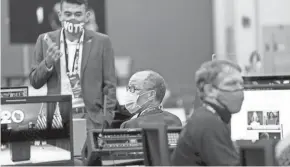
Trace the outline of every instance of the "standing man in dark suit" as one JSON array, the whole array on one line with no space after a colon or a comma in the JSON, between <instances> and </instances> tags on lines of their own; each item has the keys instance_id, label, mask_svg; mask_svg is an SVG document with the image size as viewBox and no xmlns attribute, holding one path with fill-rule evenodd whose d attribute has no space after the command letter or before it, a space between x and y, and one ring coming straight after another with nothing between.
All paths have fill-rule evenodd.
<instances>
[{"instance_id":1,"label":"standing man in dark suit","mask_svg":"<svg viewBox=\"0 0 290 167\"><path fill-rule=\"evenodd\" d=\"M195 79L199 94L199 95L204 105L195 111L190 118L182 131L176 148L172 156L172 166L225 166L227 165L232 166L239 164L239 157L232 142L230 124L231 115L240 111L244 99L243 88L243 79L241 73L241 68L237 65L227 61L219 60L215 60L204 63L196 73Z\"/></svg>"},{"instance_id":2,"label":"standing man in dark suit","mask_svg":"<svg viewBox=\"0 0 290 167\"><path fill-rule=\"evenodd\" d=\"M149 122L164 122L167 126L171 127L175 127L182 126L180 119L175 115L168 112L162 110L161 104L165 95L166 89L165 82L162 76L157 73L153 71L142 71L134 74L130 79L129 83L127 87L127 95L125 98L126 101L125 104L126 109L134 116L131 119L125 122L121 126L121 128L140 128L140 123L144 122L148 123Z\"/></svg>"},{"instance_id":3,"label":"standing man in dark suit","mask_svg":"<svg viewBox=\"0 0 290 167\"><path fill-rule=\"evenodd\" d=\"M67 95L72 95L73 99L73 113L79 117L87 119L87 129L101 128L104 123L108 127L113 119L114 115L113 111L116 104L116 81L113 50L111 43L108 36L103 34L84 29L83 27L87 21L89 16L87 0L61 0L60 7L59 17L63 27L62 29L42 34L38 38L36 44L33 58L31 71L29 76L31 85L35 88L38 89L47 84L47 95L58 94ZM104 91L107 96L107 109L106 118L103 119L103 111ZM48 114L48 128L50 128L53 115L50 111ZM49 111L54 110L51 105ZM60 103L60 111L63 108ZM61 112L62 114L67 112Z\"/></svg>"}]
</instances>

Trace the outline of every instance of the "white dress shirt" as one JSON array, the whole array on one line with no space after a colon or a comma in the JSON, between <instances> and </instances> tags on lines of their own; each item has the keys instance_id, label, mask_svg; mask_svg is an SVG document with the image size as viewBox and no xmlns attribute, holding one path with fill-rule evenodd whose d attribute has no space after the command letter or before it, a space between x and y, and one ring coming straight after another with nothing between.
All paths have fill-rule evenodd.
<instances>
[{"instance_id":1,"label":"white dress shirt","mask_svg":"<svg viewBox=\"0 0 290 167\"><path fill-rule=\"evenodd\" d=\"M61 80L61 95L72 95L73 98L73 93L71 88L70 81L66 73L66 64L64 47L63 34L63 30L61 31L60 40L60 50L62 54L61 59L60 57L61 68L60 66ZM66 39L68 50L68 68L70 72L70 74L72 74L73 64L75 54L78 43L78 40L72 42L67 39ZM77 73L79 74L79 77L81 77L81 67L82 59L83 43L81 43L80 46L78 64L78 69ZM84 35L84 33L83 33L80 41L83 41ZM74 107L74 97L73 99L73 109Z\"/></svg>"}]
</instances>

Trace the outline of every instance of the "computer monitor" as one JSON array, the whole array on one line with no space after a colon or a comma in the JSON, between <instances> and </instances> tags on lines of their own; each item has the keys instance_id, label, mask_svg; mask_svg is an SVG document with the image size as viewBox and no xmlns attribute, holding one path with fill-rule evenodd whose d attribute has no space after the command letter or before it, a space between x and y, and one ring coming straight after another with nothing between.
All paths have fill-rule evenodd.
<instances>
[{"instance_id":1,"label":"computer monitor","mask_svg":"<svg viewBox=\"0 0 290 167\"><path fill-rule=\"evenodd\" d=\"M28 87L26 86L23 86L19 87L1 87L1 98L12 97L19 97L28 96Z\"/></svg>"},{"instance_id":2,"label":"computer monitor","mask_svg":"<svg viewBox=\"0 0 290 167\"><path fill-rule=\"evenodd\" d=\"M289 84L290 79L290 75L272 75L270 76L244 76L243 79L245 84L249 85L254 84L258 85L258 84L262 85L279 84L287 84L287 83Z\"/></svg>"},{"instance_id":3,"label":"computer monitor","mask_svg":"<svg viewBox=\"0 0 290 167\"><path fill-rule=\"evenodd\" d=\"M147 166L169 166L170 164L170 158L168 142L165 141L168 141L167 131L167 127L165 124L159 123L154 124L150 123L146 123L144 122L139 125L142 129L142 138L144 157L144 165Z\"/></svg>"},{"instance_id":4,"label":"computer monitor","mask_svg":"<svg viewBox=\"0 0 290 167\"><path fill-rule=\"evenodd\" d=\"M9 0L6 8L8 8L9 22L6 24L9 24L9 32L8 37L10 37L10 43L15 44L22 44L35 43L39 35L43 33L56 30L61 27L61 22L60 22L57 14L60 4L59 5L60 0L26 0L28 1ZM92 9L90 16L94 16L94 18L90 19L90 24L98 26L98 32L102 33L106 33L106 23L105 17L106 9L104 0L88 0L89 7ZM25 8L22 7L25 6Z\"/></svg>"},{"instance_id":5,"label":"computer monitor","mask_svg":"<svg viewBox=\"0 0 290 167\"><path fill-rule=\"evenodd\" d=\"M277 142L274 140L262 140L255 142L253 142L248 140L246 141L240 141L236 143L238 144L240 151L240 165L243 166L273 166L277 165L275 157L275 146Z\"/></svg>"},{"instance_id":6,"label":"computer monitor","mask_svg":"<svg viewBox=\"0 0 290 167\"><path fill-rule=\"evenodd\" d=\"M2 106L0 111L1 119L1 144L0 161L1 165L58 165L56 166L65 165L73 165L73 147L72 120L71 107L72 109L71 95L65 96L50 96L24 97L2 98L1 101Z\"/></svg>"},{"instance_id":7,"label":"computer monitor","mask_svg":"<svg viewBox=\"0 0 290 167\"><path fill-rule=\"evenodd\" d=\"M233 140L257 140L266 138L270 139L274 139L278 140L283 138L283 134L290 133L290 123L288 119L290 118L290 113L289 111L290 105L289 101L290 97L290 84L285 84L283 85L251 85L245 87L244 96L244 101L240 112L232 115L231 124L231 134Z\"/></svg>"}]
</instances>

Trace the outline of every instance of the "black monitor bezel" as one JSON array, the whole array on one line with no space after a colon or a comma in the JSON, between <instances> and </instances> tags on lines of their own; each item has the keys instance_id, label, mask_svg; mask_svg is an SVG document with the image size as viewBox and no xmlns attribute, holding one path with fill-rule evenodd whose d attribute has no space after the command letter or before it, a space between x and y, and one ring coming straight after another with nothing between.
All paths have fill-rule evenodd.
<instances>
[{"instance_id":1,"label":"black monitor bezel","mask_svg":"<svg viewBox=\"0 0 290 167\"><path fill-rule=\"evenodd\" d=\"M278 80L290 80L290 75L266 75L264 76L243 76L244 81L268 81L273 80L271 81Z\"/></svg>"},{"instance_id":2,"label":"black monitor bezel","mask_svg":"<svg viewBox=\"0 0 290 167\"><path fill-rule=\"evenodd\" d=\"M15 89L25 89L25 90L27 94L28 97L29 95L29 90L28 86L20 86L16 87L1 87L1 93L2 95L2 91L5 90L11 90L11 91ZM26 96L22 96L20 97L24 97Z\"/></svg>"},{"instance_id":3,"label":"black monitor bezel","mask_svg":"<svg viewBox=\"0 0 290 167\"><path fill-rule=\"evenodd\" d=\"M268 140L262 139L264 140L259 140L255 142L253 142L249 140L238 140L237 143L239 147L239 152L241 165L243 166L247 166L246 162L244 160L244 151L247 150L263 150L265 158L263 159L265 160L264 165L267 166L275 166L277 163L275 157L275 146L277 142L278 141L272 140ZM268 157L272 157L273 158L268 158Z\"/></svg>"},{"instance_id":4,"label":"black monitor bezel","mask_svg":"<svg viewBox=\"0 0 290 167\"><path fill-rule=\"evenodd\" d=\"M255 85L251 84L246 84L245 86L244 84L244 89L245 91L258 90L286 90L290 89L290 84L259 84Z\"/></svg>"},{"instance_id":5,"label":"black monitor bezel","mask_svg":"<svg viewBox=\"0 0 290 167\"><path fill-rule=\"evenodd\" d=\"M70 105L69 109L72 110L72 96L70 95L50 95L48 96L33 96L13 97L9 97L1 98L1 105L6 104L17 104L36 103L41 103L48 102L46 103L53 102L68 102L70 103L69 107ZM24 163L19 166L21 166L26 165L38 166L45 165L58 165L56 166L63 165L67 165L69 166L74 164L74 160L73 135L73 129L72 112L70 112L69 116L70 124L69 122L70 130L70 143L71 155L71 159L69 160L57 161L38 163ZM18 163L16 166L18 166L20 165ZM12 166L14 165L10 165L8 166Z\"/></svg>"}]
</instances>

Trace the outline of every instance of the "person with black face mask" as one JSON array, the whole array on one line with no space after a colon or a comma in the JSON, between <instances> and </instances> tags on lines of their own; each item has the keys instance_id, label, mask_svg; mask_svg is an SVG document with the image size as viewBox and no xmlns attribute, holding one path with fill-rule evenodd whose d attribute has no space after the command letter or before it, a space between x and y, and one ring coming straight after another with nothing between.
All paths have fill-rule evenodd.
<instances>
[{"instance_id":1,"label":"person with black face mask","mask_svg":"<svg viewBox=\"0 0 290 167\"><path fill-rule=\"evenodd\" d=\"M228 61L222 60L214 60L209 62L205 62L196 73L195 78L199 96L203 103L203 106L199 108L192 114L180 135L176 150L172 154L172 166L214 166L239 165L240 162L238 154L231 139L231 132L230 125L231 115L240 111L244 99L243 86L243 79L241 73L241 68L237 65Z\"/></svg>"},{"instance_id":2,"label":"person with black face mask","mask_svg":"<svg viewBox=\"0 0 290 167\"><path fill-rule=\"evenodd\" d=\"M48 95L56 94L67 95L72 95L73 111L73 116L79 118L86 118L87 122L87 130L101 128L104 124L107 128L112 121L114 116L114 111L116 104L116 80L113 50L109 36L85 29L84 26L87 22L90 15L88 8L88 0L61 0L60 5L59 17L62 27L61 29L43 34L38 37L33 58L31 71L29 77L31 85L37 90L46 84ZM51 128L53 112L48 112L47 119L48 124L47 129ZM48 105L48 111L54 111L55 105ZM106 108L106 118L104 119L103 115L104 105ZM65 109L60 104L60 110ZM106 94L106 100L104 100L104 94ZM62 115L63 119L68 117ZM105 106L104 101L108 102ZM62 114L68 112L60 112Z\"/></svg>"},{"instance_id":3,"label":"person with black face mask","mask_svg":"<svg viewBox=\"0 0 290 167\"><path fill-rule=\"evenodd\" d=\"M125 107L133 116L131 119L125 122L121 126L121 128L140 128L139 124L143 122L161 122L165 123L168 127L175 127L182 126L180 119L175 115L168 112L162 110L161 104L163 99L165 95L166 89L165 82L162 76L157 73L153 71L141 71L136 73L130 78L129 83L127 87L126 97L124 97L125 103Z\"/></svg>"}]
</instances>

